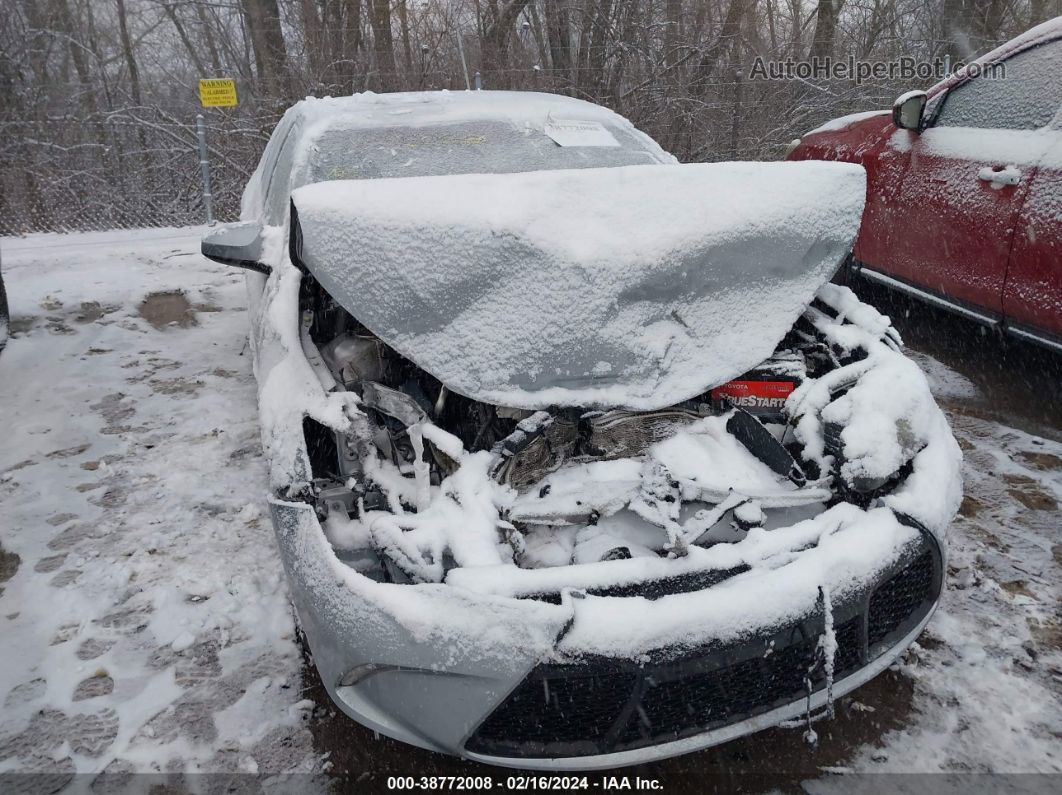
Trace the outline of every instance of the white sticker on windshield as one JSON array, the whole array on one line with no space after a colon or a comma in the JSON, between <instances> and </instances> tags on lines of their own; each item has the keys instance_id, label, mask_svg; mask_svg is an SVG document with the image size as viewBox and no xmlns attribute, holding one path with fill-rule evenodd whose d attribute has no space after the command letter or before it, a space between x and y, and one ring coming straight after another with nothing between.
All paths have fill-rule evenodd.
<instances>
[{"instance_id":1,"label":"white sticker on windshield","mask_svg":"<svg viewBox=\"0 0 1062 795\"><path fill-rule=\"evenodd\" d=\"M563 147L620 147L619 143L608 129L598 122L566 119L557 119L549 118L544 127L544 131L554 142Z\"/></svg>"}]
</instances>

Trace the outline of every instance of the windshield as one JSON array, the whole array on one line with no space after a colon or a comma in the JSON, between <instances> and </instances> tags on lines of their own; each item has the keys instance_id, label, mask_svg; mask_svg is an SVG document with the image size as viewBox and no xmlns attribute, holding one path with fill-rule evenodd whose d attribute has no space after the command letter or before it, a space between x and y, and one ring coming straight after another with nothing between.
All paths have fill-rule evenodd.
<instances>
[{"instance_id":1,"label":"windshield","mask_svg":"<svg viewBox=\"0 0 1062 795\"><path fill-rule=\"evenodd\" d=\"M617 125L589 123L599 128L600 134L591 140L598 145L561 146L540 127L519 127L503 121L475 121L440 125L379 128L332 128L325 131L314 141L316 152L311 158L309 183L320 181L479 173L506 173L542 170L634 165L661 162L639 139ZM619 145L599 145L602 140Z\"/></svg>"}]
</instances>

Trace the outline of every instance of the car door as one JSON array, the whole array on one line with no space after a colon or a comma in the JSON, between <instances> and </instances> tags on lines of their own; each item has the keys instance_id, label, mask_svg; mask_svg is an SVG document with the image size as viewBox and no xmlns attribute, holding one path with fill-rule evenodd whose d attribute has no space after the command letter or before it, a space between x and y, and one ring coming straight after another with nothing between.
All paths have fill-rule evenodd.
<instances>
[{"instance_id":1,"label":"car door","mask_svg":"<svg viewBox=\"0 0 1062 795\"><path fill-rule=\"evenodd\" d=\"M909 160L896 201L889 215L891 252L882 270L958 304L977 308L979 313L997 320L1002 314L1006 270L1018 215L1039 162L1051 142L1044 130L1057 112L1062 81L1058 81L1058 40L1022 51L954 87L931 103L926 127L921 134L911 133Z\"/></svg>"},{"instance_id":2,"label":"car door","mask_svg":"<svg viewBox=\"0 0 1062 795\"><path fill-rule=\"evenodd\" d=\"M1003 308L1010 330L1019 336L1042 336L1046 332L1056 344L1062 346L1062 123L1062 118L1057 117L1050 133L1056 142L1047 151L1030 183L1028 193L1019 216L1003 296Z\"/></svg>"}]
</instances>

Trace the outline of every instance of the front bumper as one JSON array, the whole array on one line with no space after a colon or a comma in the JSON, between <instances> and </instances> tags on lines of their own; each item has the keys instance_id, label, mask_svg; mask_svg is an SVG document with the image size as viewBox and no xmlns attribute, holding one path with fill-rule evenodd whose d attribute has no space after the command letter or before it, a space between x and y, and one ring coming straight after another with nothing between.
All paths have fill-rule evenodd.
<instances>
[{"instance_id":1,"label":"front bumper","mask_svg":"<svg viewBox=\"0 0 1062 795\"><path fill-rule=\"evenodd\" d=\"M939 598L942 586L943 552L932 533L918 531L885 569L831 605L836 643L831 690L818 640L826 633L825 611L813 611L797 621L760 629L739 640L651 654L634 663L598 655L552 663L557 641L572 626L574 607L527 600L455 597L448 586L410 586L373 584L338 563L309 505L274 501L272 508L279 544L302 624L328 693L346 714L380 733L417 746L501 766L557 770L602 769L660 759L712 746L802 715L854 689L883 671L920 634ZM475 625L473 634L445 623L463 610ZM513 625L527 629L514 638Z\"/></svg>"},{"instance_id":2,"label":"front bumper","mask_svg":"<svg viewBox=\"0 0 1062 795\"><path fill-rule=\"evenodd\" d=\"M471 760L500 766L542 770L602 770L651 762L706 749L804 716L809 708L813 713L826 706L829 696L824 687L811 694L810 700L801 698L754 716L685 737L648 746L585 756L528 758L505 756L496 756L468 751L464 755ZM933 608L905 635L875 659L846 676L834 682L832 692L835 699L855 690L886 670L920 634L932 616Z\"/></svg>"}]
</instances>

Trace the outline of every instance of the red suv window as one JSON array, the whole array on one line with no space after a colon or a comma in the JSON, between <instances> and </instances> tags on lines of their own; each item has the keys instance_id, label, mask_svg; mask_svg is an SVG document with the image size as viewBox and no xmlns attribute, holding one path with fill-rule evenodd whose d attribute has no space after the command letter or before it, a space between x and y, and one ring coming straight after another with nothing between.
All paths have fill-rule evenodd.
<instances>
[{"instance_id":1,"label":"red suv window","mask_svg":"<svg viewBox=\"0 0 1062 795\"><path fill-rule=\"evenodd\" d=\"M960 85L948 92L933 122L934 127L969 127L991 129L1037 129L1047 126L1057 113L1062 101L1062 41L1053 41L1019 53L1003 62L1004 73L993 75L989 72Z\"/></svg>"}]
</instances>

